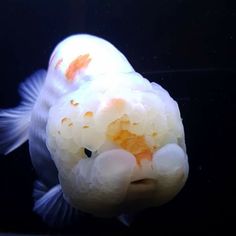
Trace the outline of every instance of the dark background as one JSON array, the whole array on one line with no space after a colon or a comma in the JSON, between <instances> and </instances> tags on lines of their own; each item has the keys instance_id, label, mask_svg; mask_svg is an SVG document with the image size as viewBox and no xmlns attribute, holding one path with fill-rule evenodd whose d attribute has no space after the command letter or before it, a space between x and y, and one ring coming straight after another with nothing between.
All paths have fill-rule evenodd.
<instances>
[{"instance_id":1,"label":"dark background","mask_svg":"<svg viewBox=\"0 0 236 236\"><path fill-rule=\"evenodd\" d=\"M158 234L182 232L213 232L226 231L233 228L235 213L235 182L236 178L235 131L235 111L236 45L236 9L232 1L218 0L193 1L185 0L157 0L149 1L121 0L117 1L113 0L50 0L5 0L0 3L0 108L12 107L18 104L19 98L17 91L18 84L26 77L39 68L46 68L51 53L56 44L69 35L79 33L89 33L105 38L122 51L136 70L152 81L156 81L169 91L179 104L186 132L187 151L189 156L190 172L188 182L181 192L173 201L159 208L147 210L140 214L129 228L124 227L115 220L104 220L93 219L83 222L82 226L60 231L62 234L77 233L84 235L102 234L117 235L137 233L141 232ZM0 232L31 233L58 233L41 222L40 218L32 213L32 184L36 177L30 162L27 143L6 157L2 156L0 160Z\"/></svg>"}]
</instances>

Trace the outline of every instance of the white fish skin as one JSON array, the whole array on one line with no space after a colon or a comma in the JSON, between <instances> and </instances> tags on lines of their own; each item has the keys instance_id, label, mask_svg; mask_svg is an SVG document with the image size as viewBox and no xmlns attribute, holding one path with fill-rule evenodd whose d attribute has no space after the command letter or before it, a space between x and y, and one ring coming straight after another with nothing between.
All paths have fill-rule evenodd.
<instances>
[{"instance_id":1,"label":"white fish skin","mask_svg":"<svg viewBox=\"0 0 236 236\"><path fill-rule=\"evenodd\" d=\"M111 70L113 74L117 71L126 73L134 71L133 69L124 56L112 45L108 42L95 36L85 35L76 36L71 36L62 42L57 46L52 54L46 78L33 108L31 115L31 119L29 127L29 145L30 153L33 165L39 177L42 181L50 186L52 186L58 183L57 171L46 146L46 126L48 119L48 113L50 109L63 95L76 90L89 78L89 80L94 79L95 75L107 73ZM77 55L84 54L87 53L93 58L88 68L71 83L65 80L65 72L68 65ZM60 66L60 67L56 64L60 61L63 56L63 61Z\"/></svg>"},{"instance_id":2,"label":"white fish skin","mask_svg":"<svg viewBox=\"0 0 236 236\"><path fill-rule=\"evenodd\" d=\"M7 154L28 140L32 163L38 175L39 181L35 185L34 195L35 199L34 211L40 215L49 225L58 227L73 221L79 210L98 216L107 217L126 213L119 218L128 225L129 214L147 207L158 206L172 199L180 190L186 181L188 174L188 164L183 127L177 103L173 100L165 89L155 83L151 83L135 71L125 57L110 43L97 37L88 35L74 35L61 42L54 50L50 59L47 72L38 72L20 86L20 91L23 101L17 108L0 111L0 152ZM84 151L85 147L91 151L91 158L86 157ZM121 131L122 135L115 136ZM132 143L132 139L139 143ZM143 150L136 154L136 150Z\"/></svg>"}]
</instances>

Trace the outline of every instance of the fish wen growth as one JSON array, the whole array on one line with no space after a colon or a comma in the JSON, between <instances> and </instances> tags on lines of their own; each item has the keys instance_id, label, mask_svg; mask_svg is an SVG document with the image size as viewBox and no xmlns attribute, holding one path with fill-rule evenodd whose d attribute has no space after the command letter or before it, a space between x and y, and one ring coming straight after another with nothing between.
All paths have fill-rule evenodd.
<instances>
[{"instance_id":1,"label":"fish wen growth","mask_svg":"<svg viewBox=\"0 0 236 236\"><path fill-rule=\"evenodd\" d=\"M37 72L20 85L19 90L22 100L18 107L0 110L0 151L6 155L28 140L30 156L38 178L34 186L33 196L35 201L33 210L42 217L45 222L52 226L60 226L67 225L82 214L88 214L100 217L117 217L128 224L129 215L146 208L158 206L171 200L181 189L185 183L188 175L188 161L186 150L183 125L178 106L166 90L156 83L150 82L134 70L123 54L107 41L91 35L79 34L67 38L58 44L52 53L47 71L41 70Z\"/></svg>"}]
</instances>

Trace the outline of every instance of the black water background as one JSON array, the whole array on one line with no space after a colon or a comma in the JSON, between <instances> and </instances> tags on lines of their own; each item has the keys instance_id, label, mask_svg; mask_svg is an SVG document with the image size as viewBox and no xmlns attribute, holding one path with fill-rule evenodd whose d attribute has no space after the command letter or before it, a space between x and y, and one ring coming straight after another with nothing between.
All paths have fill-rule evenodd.
<instances>
[{"instance_id":1,"label":"black water background","mask_svg":"<svg viewBox=\"0 0 236 236\"><path fill-rule=\"evenodd\" d=\"M50 54L57 43L68 35L79 33L90 33L104 38L111 42L125 54L135 69L150 80L160 83L178 101L185 126L190 168L190 174L188 182L182 192L170 203L162 207L148 210L141 214L128 230L114 220L106 222L95 219L84 223L80 231L83 235L94 234L99 232L118 235L150 231L167 233L184 232L217 232L221 230L226 231L233 227L233 220L235 204L235 172L236 166L235 143L235 64L236 10L233 1L214 0L198 1L179 0L139 1L130 0L124 1L96 0L80 1L70 0L48 1L7 0L0 3L0 67L1 71L0 100L0 107L11 107L17 105L19 98L17 91L17 85L27 76L39 68L46 68ZM37 216L32 213L32 184L36 177L31 165L28 153L27 143L6 158L0 159L0 232L28 232L43 233L56 232L46 227ZM67 234L77 232L78 229L66 229L62 233Z\"/></svg>"}]
</instances>

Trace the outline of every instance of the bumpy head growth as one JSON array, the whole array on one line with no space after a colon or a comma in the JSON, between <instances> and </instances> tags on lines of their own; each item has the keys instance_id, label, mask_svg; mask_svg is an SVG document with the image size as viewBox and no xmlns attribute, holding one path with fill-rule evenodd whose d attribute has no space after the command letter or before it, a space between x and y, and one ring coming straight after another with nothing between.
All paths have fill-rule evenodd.
<instances>
[{"instance_id":1,"label":"bumpy head growth","mask_svg":"<svg viewBox=\"0 0 236 236\"><path fill-rule=\"evenodd\" d=\"M171 199L182 187L188 175L188 163L185 151L184 132L177 104L164 89L155 84L151 84L137 73L109 73L99 75L82 85L79 89L64 96L51 108L47 128L47 144L59 172L59 178L66 198L73 206L82 210L96 215L105 216L118 214L122 211L132 211L142 208L159 205Z\"/></svg>"}]
</instances>

